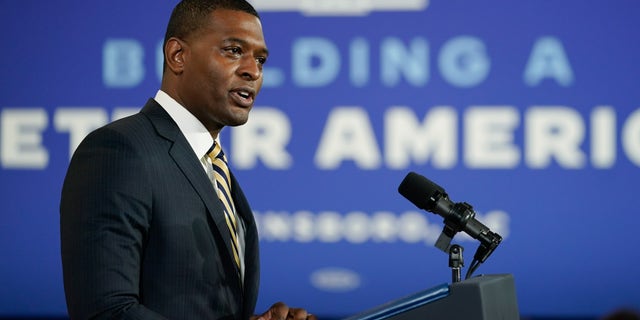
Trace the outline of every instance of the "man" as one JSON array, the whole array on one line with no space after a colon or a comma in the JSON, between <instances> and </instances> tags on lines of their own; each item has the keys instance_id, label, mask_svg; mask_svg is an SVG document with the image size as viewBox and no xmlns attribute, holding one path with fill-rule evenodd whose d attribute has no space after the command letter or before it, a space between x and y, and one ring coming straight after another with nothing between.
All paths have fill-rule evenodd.
<instances>
[{"instance_id":1,"label":"man","mask_svg":"<svg viewBox=\"0 0 640 320\"><path fill-rule=\"evenodd\" d=\"M210 149L221 150L215 142L222 127L244 125L262 84L262 67L268 55L258 14L245 0L184 0L176 6L169 21L164 43L165 67L160 91L137 114L110 124L89 134L75 152L64 183L61 200L61 245L65 291L69 314L72 319L254 319L315 318L304 310L289 308L284 303L277 303L259 317L254 315L259 279L258 235L250 207L233 175L220 170L225 159L222 155L210 155Z\"/></svg>"}]
</instances>

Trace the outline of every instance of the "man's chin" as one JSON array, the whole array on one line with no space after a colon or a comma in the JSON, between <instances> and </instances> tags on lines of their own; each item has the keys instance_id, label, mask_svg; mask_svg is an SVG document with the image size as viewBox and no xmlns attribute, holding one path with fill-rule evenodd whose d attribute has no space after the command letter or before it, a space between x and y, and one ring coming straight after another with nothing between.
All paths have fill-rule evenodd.
<instances>
[{"instance_id":1,"label":"man's chin","mask_svg":"<svg viewBox=\"0 0 640 320\"><path fill-rule=\"evenodd\" d=\"M243 125L247 123L249 118L247 113L247 116L235 117L228 122L227 126L235 127Z\"/></svg>"}]
</instances>

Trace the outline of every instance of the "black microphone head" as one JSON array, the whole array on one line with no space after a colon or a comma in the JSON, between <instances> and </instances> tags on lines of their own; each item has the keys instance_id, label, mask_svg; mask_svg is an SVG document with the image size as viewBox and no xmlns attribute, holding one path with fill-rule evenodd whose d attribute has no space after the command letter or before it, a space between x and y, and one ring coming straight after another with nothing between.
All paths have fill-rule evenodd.
<instances>
[{"instance_id":1,"label":"black microphone head","mask_svg":"<svg viewBox=\"0 0 640 320\"><path fill-rule=\"evenodd\" d=\"M419 208L426 210L431 210L437 199L440 195L446 195L445 190L425 177L414 172L409 172L401 183L398 188L399 193Z\"/></svg>"}]
</instances>

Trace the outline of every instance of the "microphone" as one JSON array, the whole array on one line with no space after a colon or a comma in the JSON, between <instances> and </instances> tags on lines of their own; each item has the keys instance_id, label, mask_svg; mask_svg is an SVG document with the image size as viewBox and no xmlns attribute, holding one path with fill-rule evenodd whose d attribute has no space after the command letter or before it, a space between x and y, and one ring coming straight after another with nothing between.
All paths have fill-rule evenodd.
<instances>
[{"instance_id":1,"label":"microphone","mask_svg":"<svg viewBox=\"0 0 640 320\"><path fill-rule=\"evenodd\" d=\"M443 188L431 181L425 177L414 172L409 172L398 188L399 193L410 201L419 208L439 215L444 218L444 228L442 233L436 242L435 246L445 252L449 252L450 242L456 233L462 231L481 243L474 256L474 260L483 263L491 254L502 241L502 237L475 219L476 214L473 210L472 206L464 202L455 203L451 201Z\"/></svg>"}]
</instances>

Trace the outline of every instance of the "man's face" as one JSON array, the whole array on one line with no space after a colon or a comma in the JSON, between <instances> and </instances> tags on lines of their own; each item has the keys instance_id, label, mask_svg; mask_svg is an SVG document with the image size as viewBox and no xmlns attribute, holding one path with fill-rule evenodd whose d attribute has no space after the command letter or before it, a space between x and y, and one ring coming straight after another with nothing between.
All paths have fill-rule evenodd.
<instances>
[{"instance_id":1,"label":"man's face","mask_svg":"<svg viewBox=\"0 0 640 320\"><path fill-rule=\"evenodd\" d=\"M178 100L205 125L209 131L217 131L226 126L235 126L245 124L256 96L262 86L263 78L262 68L268 54L259 18L241 11L219 9L209 14L210 20L207 26L184 39L184 69L178 90Z\"/></svg>"}]
</instances>

